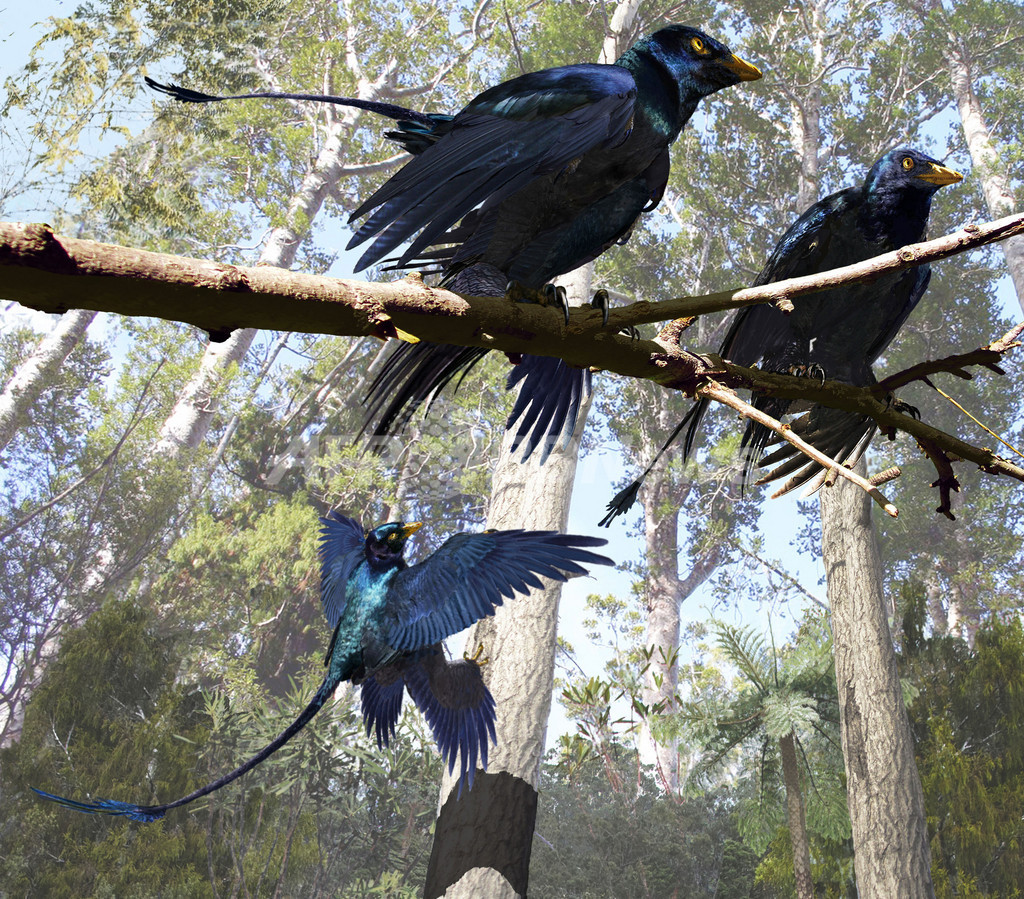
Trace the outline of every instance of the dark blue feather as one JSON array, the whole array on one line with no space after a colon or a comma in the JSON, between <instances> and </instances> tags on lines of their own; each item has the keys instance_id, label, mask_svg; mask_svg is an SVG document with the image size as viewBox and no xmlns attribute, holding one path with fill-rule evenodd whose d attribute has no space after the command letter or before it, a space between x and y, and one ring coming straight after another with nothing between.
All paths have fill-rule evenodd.
<instances>
[{"instance_id":1,"label":"dark blue feather","mask_svg":"<svg viewBox=\"0 0 1024 899\"><path fill-rule=\"evenodd\" d=\"M926 265L880 276L870 282L844 285L794 299L794 311L787 315L767 303L745 308L738 313L718 353L738 365L751 366L757 363L769 371L820 370L828 377L863 387L875 383L871 367L900 330L927 288L931 272ZM780 239L754 284L759 285L821 272L860 262L924 238L933 195L941 186L961 181L961 176L919 151L901 146L883 155L871 168L862 183L830 195L807 209ZM876 428L872 419L853 413L814 408L792 423L793 430L820 451L850 465L864 452ZM642 475L613 499L603 525L630 507L644 478L685 425L684 458L691 452L709 402L699 399ZM760 463L764 465L783 463L760 482L789 477L779 493L798 487L825 473L787 443ZM743 472L744 483L774 434L762 426L749 422L741 442L746 453ZM792 410L792 401L754 395L752 404L777 418Z\"/></svg>"},{"instance_id":2,"label":"dark blue feather","mask_svg":"<svg viewBox=\"0 0 1024 899\"><path fill-rule=\"evenodd\" d=\"M510 530L476 534L456 534L423 562L397 573L390 584L388 609L395 622L387 632L386 642L397 649L409 650L438 642L488 615L508 597L542 587L540 576L563 582L570 575L587 573L582 564L612 564L610 560L585 548L605 545L605 541L597 538L538 531Z\"/></svg>"}]
</instances>

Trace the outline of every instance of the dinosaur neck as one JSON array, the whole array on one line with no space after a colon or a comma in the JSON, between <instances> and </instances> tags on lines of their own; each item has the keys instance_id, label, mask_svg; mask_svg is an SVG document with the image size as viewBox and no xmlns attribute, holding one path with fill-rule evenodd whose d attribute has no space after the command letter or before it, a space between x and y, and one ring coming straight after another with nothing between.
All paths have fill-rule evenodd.
<instances>
[{"instance_id":1,"label":"dinosaur neck","mask_svg":"<svg viewBox=\"0 0 1024 899\"><path fill-rule=\"evenodd\" d=\"M659 59L642 45L638 44L627 50L614 64L624 68L632 74L637 86L636 117L642 119L668 143L674 141L685 123L695 111L701 95L686 90Z\"/></svg>"},{"instance_id":2,"label":"dinosaur neck","mask_svg":"<svg viewBox=\"0 0 1024 899\"><path fill-rule=\"evenodd\" d=\"M889 243L894 249L921 240L924 235L930 210L931 194L922 190L888 190L880 186L870 191L868 202L864 204L862 223L865 233L872 241Z\"/></svg>"}]
</instances>

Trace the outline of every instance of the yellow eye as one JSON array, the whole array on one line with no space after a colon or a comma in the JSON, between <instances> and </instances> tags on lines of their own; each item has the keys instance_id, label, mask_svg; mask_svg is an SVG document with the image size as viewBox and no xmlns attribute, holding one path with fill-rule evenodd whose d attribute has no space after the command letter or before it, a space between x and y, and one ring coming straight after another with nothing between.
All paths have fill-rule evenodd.
<instances>
[{"instance_id":1,"label":"yellow eye","mask_svg":"<svg viewBox=\"0 0 1024 899\"><path fill-rule=\"evenodd\" d=\"M691 46L694 51L700 54L703 54L707 52L703 41L699 37L694 37L691 41Z\"/></svg>"},{"instance_id":2,"label":"yellow eye","mask_svg":"<svg viewBox=\"0 0 1024 899\"><path fill-rule=\"evenodd\" d=\"M903 168L909 171L913 169L915 165L915 160L911 157L908 156L903 158L902 163Z\"/></svg>"}]
</instances>

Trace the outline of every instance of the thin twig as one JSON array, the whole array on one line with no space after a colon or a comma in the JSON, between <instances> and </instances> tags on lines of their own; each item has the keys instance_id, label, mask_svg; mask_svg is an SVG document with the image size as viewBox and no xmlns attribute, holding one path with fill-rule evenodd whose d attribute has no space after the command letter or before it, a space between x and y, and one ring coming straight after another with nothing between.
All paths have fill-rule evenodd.
<instances>
[{"instance_id":1,"label":"thin twig","mask_svg":"<svg viewBox=\"0 0 1024 899\"><path fill-rule=\"evenodd\" d=\"M898 515L898 509L869 481L820 451L796 435L788 425L784 425L775 419L742 400L731 391L714 382L699 388L698 393L730 407L737 411L743 416L764 426L780 436L804 454L830 472L835 472L860 487L889 515L895 519Z\"/></svg>"}]
</instances>

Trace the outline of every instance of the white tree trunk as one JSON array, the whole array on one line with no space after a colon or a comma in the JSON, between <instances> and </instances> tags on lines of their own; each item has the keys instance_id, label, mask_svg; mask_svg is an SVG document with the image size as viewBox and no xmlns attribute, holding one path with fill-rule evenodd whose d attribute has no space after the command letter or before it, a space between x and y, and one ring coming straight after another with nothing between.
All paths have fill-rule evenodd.
<instances>
[{"instance_id":1,"label":"white tree trunk","mask_svg":"<svg viewBox=\"0 0 1024 899\"><path fill-rule=\"evenodd\" d=\"M640 492L644 511L644 531L647 567L645 645L651 654L644 680L643 695L644 703L650 707L657 707L653 717L670 714L674 711L678 682L678 653L680 630L680 606L682 599L678 566L678 534L679 494L683 491L674 491L671 484L662 479L660 472L652 472ZM678 740L674 738L664 742L657 740L645 721L643 733L654 752L658 776L665 792L676 793L679 787Z\"/></svg>"},{"instance_id":2,"label":"white tree trunk","mask_svg":"<svg viewBox=\"0 0 1024 899\"><path fill-rule=\"evenodd\" d=\"M487 773L477 771L474 787L457 799L456 780L446 773L441 784L438 816L424 896L501 899L526 896L540 775L553 687L560 584L552 584L548 589L504 603L495 616L479 620L466 642L470 654L481 644L490 660L483 672L497 704L497 744L490 752ZM496 529L514 528L566 530L580 442L590 403L581 408L577 429L566 449L556 448L542 466L535 451L526 463L519 463L510 451L512 434L506 433L493 479L486 526ZM588 296L592 266L586 266L562 279L572 300Z\"/></svg>"},{"instance_id":3,"label":"white tree trunk","mask_svg":"<svg viewBox=\"0 0 1024 899\"><path fill-rule=\"evenodd\" d=\"M160 431L160 438L153 451L156 457L174 458L182 449L195 449L203 441L217 408L213 395L232 369L243 360L257 332L254 328L235 329L225 341L209 343L196 374L183 389ZM289 269L293 263L297 249L344 166L341 137L348 124L344 119L334 123L315 164L290 202L287 221L291 224L274 229L262 251L259 263Z\"/></svg>"},{"instance_id":4,"label":"white tree trunk","mask_svg":"<svg viewBox=\"0 0 1024 899\"><path fill-rule=\"evenodd\" d=\"M35 350L18 368L9 379L0 396L0 450L7 446L16 433L28 410L39 397L45 385L49 381L82 338L97 313L89 310L69 310L61 318L52 331L43 338Z\"/></svg>"},{"instance_id":5,"label":"white tree trunk","mask_svg":"<svg viewBox=\"0 0 1024 899\"><path fill-rule=\"evenodd\" d=\"M842 743L848 784L848 804L852 827L858 895L864 899L929 899L934 896L930 870L930 854L921 783L913 752L913 740L905 708L882 589L882 570L876 535L871 522L871 498L845 479L820 492L823 556L832 615ZM862 475L866 469L863 459L857 464Z\"/></svg>"},{"instance_id":6,"label":"white tree trunk","mask_svg":"<svg viewBox=\"0 0 1024 899\"><path fill-rule=\"evenodd\" d=\"M973 162L972 175L980 179L987 206L993 217L1008 215L1016 210L1017 203L986 121L980 101L973 88L970 62L959 48L952 48L947 54L952 89L959 114L964 135ZM1010 276L1013 282L1020 306L1024 311L1024 237L1013 237L1001 243Z\"/></svg>"}]
</instances>

